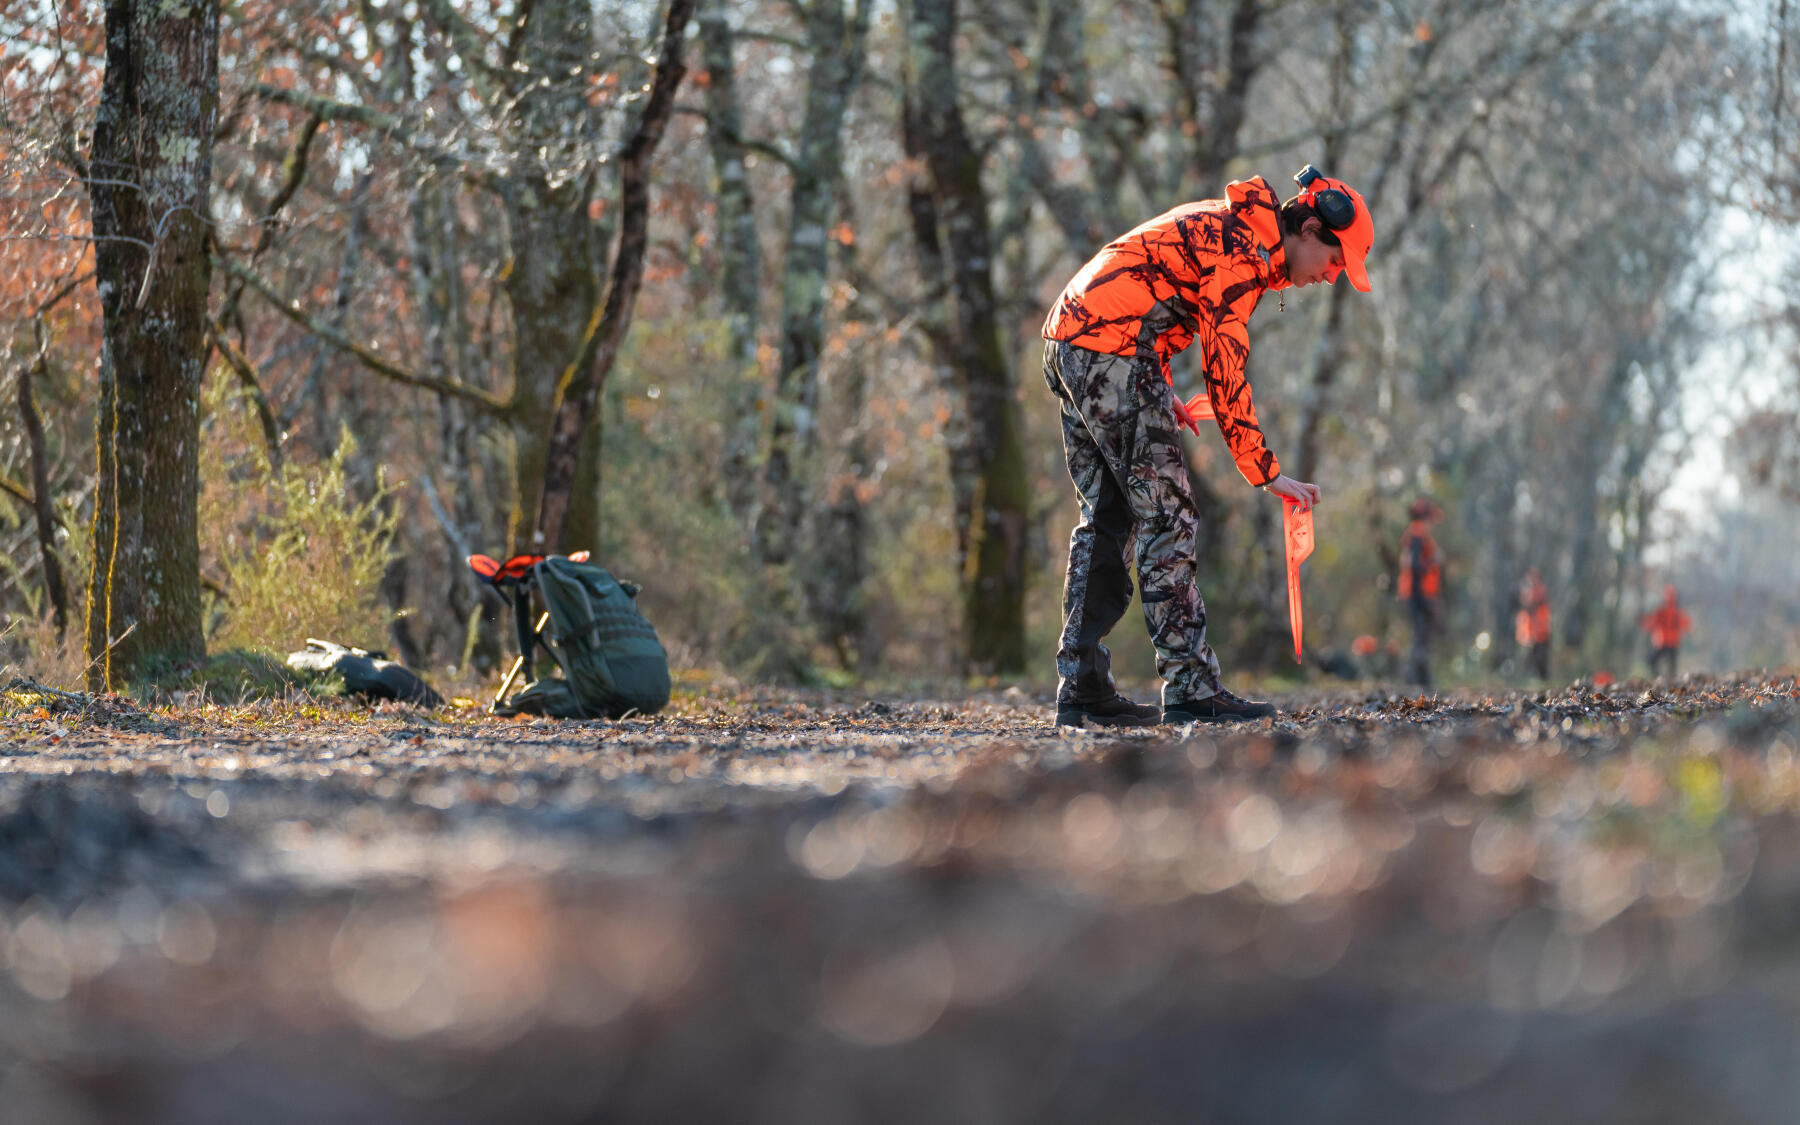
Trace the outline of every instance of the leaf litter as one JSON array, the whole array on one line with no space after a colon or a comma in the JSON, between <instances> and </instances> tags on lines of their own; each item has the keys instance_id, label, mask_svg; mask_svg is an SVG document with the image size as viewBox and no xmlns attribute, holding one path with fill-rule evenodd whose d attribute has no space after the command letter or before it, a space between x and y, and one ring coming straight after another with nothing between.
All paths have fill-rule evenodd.
<instances>
[{"instance_id":1,"label":"leaf litter","mask_svg":"<svg viewBox=\"0 0 1800 1125\"><path fill-rule=\"evenodd\" d=\"M1725 1010L1776 1044L1800 1048L1786 999L1800 878L1800 684L1789 674L1487 694L1324 693L1284 699L1281 718L1240 727L1054 730L1048 701L1014 691L942 698L728 688L683 697L663 716L586 724L314 701L156 708L13 683L0 713L0 1012L17 1030L0 1049L82 1106L122 1071L159 1090L172 1121L236 1066L288 1068L296 1107L344 1105L391 1120L492 1120L500 1110L581 1120L573 1107L630 1106L617 1119L740 1119L745 1098L790 1121L876 1080L908 1097L896 1120L953 1120L958 1106L992 1105L992 1120L1093 1120L1093 1098L1128 1106L1146 1067L1173 1067L1170 1089L1264 1119L1295 1111L1322 1067L1356 1068L1350 1106L1405 1118L1451 1093L1482 1089L1507 1113L1545 1112L1572 1057L1603 1080L1660 1058L1668 1120L1704 1118L1717 1104L1778 1107L1783 1086L1693 1030ZM1041 1093L1045 1060L1090 1057L1061 1102ZM1211 1045L1245 1061L1229 1074L1183 1070L1179 1060ZM632 1045L634 1070L595 1065ZM1190 1120L1150 1105L1133 1120Z\"/></svg>"}]
</instances>

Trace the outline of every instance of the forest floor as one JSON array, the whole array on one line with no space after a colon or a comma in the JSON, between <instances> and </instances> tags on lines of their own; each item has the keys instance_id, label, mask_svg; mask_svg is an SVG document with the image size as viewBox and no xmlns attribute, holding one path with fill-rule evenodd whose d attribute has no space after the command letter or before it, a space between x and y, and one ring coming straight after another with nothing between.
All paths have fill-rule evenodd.
<instances>
[{"instance_id":1,"label":"forest floor","mask_svg":"<svg viewBox=\"0 0 1800 1125\"><path fill-rule=\"evenodd\" d=\"M581 723L315 701L149 708L122 699L8 691L0 702L0 1119L46 1123L634 1121L855 1122L1792 1122L1800 1071L1800 681L1790 674L1419 698L1386 688L1284 697L1282 718L1229 728L1056 731L1048 699L1012 692L929 698L712 688L651 719Z\"/></svg>"}]
</instances>

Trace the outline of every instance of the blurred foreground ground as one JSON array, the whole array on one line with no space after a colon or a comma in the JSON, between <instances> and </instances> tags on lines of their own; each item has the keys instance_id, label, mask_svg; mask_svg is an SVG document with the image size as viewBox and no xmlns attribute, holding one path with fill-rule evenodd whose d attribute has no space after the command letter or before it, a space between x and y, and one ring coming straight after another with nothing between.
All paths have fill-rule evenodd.
<instances>
[{"instance_id":1,"label":"blurred foreground ground","mask_svg":"<svg viewBox=\"0 0 1800 1125\"><path fill-rule=\"evenodd\" d=\"M0 722L0 1120L37 1123L438 1122L1793 1122L1800 1091L1800 686L1791 675L1423 701L1383 692L1288 700L1283 720L1224 731L1054 732L1047 702L1014 694L936 701L764 692L683 700L672 715L638 722L552 723L307 703L159 710L11 694Z\"/></svg>"}]
</instances>

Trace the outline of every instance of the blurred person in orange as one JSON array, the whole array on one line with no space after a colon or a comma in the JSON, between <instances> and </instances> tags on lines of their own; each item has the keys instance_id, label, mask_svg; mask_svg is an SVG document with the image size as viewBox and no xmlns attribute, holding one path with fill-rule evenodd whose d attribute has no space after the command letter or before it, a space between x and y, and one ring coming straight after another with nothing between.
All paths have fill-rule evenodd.
<instances>
[{"instance_id":1,"label":"blurred person in orange","mask_svg":"<svg viewBox=\"0 0 1800 1125\"><path fill-rule=\"evenodd\" d=\"M1440 521L1444 514L1428 497L1418 496L1408 507L1409 522L1400 543L1400 567L1397 584L1398 598L1406 605L1413 631L1413 644L1407 656L1405 674L1407 682L1427 689L1431 688L1430 642L1439 621L1439 601L1442 583L1442 563L1440 551L1430 531L1430 524Z\"/></svg>"},{"instance_id":2,"label":"blurred person in orange","mask_svg":"<svg viewBox=\"0 0 1800 1125\"><path fill-rule=\"evenodd\" d=\"M1649 637L1651 648L1649 661L1652 676L1664 675L1672 679L1677 673L1677 652L1682 639L1692 626L1692 619L1680 606L1676 587L1671 584L1664 587L1664 602L1654 611L1641 617L1641 626ZM1666 663L1666 672L1659 671L1659 666Z\"/></svg>"},{"instance_id":3,"label":"blurred person in orange","mask_svg":"<svg viewBox=\"0 0 1800 1125\"><path fill-rule=\"evenodd\" d=\"M1530 665L1538 679L1549 679L1552 630L1552 619L1547 589L1541 579L1538 569L1534 567L1529 569L1519 595L1519 607L1515 619L1515 638L1519 646L1527 652Z\"/></svg>"}]
</instances>

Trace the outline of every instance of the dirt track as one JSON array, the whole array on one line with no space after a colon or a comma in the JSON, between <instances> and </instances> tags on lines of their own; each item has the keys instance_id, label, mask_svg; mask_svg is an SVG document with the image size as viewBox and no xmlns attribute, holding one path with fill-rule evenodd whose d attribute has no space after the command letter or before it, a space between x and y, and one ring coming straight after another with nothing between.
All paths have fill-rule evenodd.
<instances>
[{"instance_id":1,"label":"dirt track","mask_svg":"<svg viewBox=\"0 0 1800 1125\"><path fill-rule=\"evenodd\" d=\"M5 1119L37 1122L918 1121L1792 1121L1800 1030L1800 686L1791 676L1419 702L1381 692L1289 701L1286 719L1225 731L1054 732L1045 702L1009 694L947 701L757 694L684 700L672 716L620 723L525 723L305 705L144 712L119 701L15 707L0 724L0 1101Z\"/></svg>"}]
</instances>

